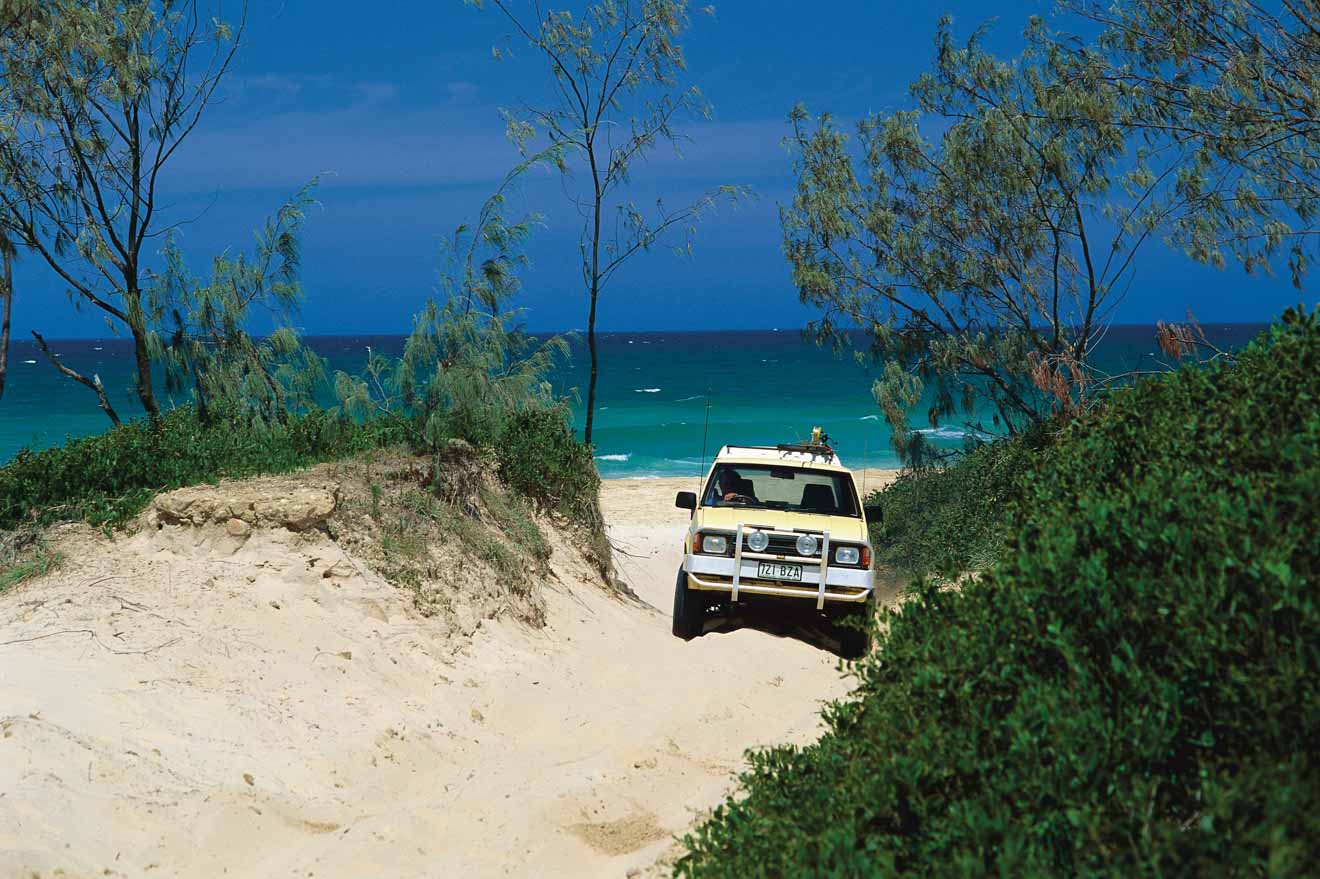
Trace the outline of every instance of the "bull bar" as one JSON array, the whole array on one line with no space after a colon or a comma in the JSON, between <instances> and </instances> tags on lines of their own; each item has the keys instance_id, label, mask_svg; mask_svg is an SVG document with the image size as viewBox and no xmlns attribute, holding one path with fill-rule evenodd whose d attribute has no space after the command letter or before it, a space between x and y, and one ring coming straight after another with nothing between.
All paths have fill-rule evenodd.
<instances>
[{"instance_id":1,"label":"bull bar","mask_svg":"<svg viewBox=\"0 0 1320 879\"><path fill-rule=\"evenodd\" d=\"M830 565L830 531L810 532L822 536L821 554L819 558L753 552L744 548L745 523L738 522L734 536L734 553L732 557L689 553L684 560L683 569L692 583L701 590L729 592L731 602L738 602L740 593L796 598L815 599L817 610L822 610L826 602L859 603L866 601L874 587L874 575L871 570ZM758 561L767 561L802 565L804 586L815 582L815 589L801 587L764 585L765 581L756 576ZM754 528L768 536L798 537L804 532ZM720 582L709 577L728 577L730 582ZM829 592L830 588L851 590ZM751 574L744 570L745 562ZM757 582L743 582L749 578Z\"/></svg>"}]
</instances>

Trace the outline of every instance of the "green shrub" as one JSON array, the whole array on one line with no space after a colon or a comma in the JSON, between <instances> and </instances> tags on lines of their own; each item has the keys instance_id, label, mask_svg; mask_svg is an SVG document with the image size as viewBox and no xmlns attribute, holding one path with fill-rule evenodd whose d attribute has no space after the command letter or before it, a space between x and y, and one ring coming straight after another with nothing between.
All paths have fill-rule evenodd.
<instances>
[{"instance_id":1,"label":"green shrub","mask_svg":"<svg viewBox=\"0 0 1320 879\"><path fill-rule=\"evenodd\" d=\"M136 515L159 490L255 474L283 472L368 449L403 442L404 434L395 426L382 421L362 425L342 422L318 410L290 417L287 423L265 427L232 420L206 428L190 406L168 411L155 426L145 420L126 423L100 435L70 441L59 447L39 452L23 451L0 469L0 528L10 528L22 522L48 523L65 520L85 520L95 524L119 524Z\"/></svg>"},{"instance_id":2,"label":"green shrub","mask_svg":"<svg viewBox=\"0 0 1320 879\"><path fill-rule=\"evenodd\" d=\"M576 438L569 423L567 413L562 407L544 408L526 408L512 414L500 438L497 449L500 475L512 489L542 507L574 519L594 521L599 517L598 496L600 480L589 447Z\"/></svg>"},{"instance_id":3,"label":"green shrub","mask_svg":"<svg viewBox=\"0 0 1320 879\"><path fill-rule=\"evenodd\" d=\"M877 564L909 576L936 573L950 576L969 569L981 569L994 560L1008 533L1009 511L1019 498L1023 473L1031 468L1039 443L1033 436L985 444L945 467L928 467L903 473L897 481L867 498L867 513Z\"/></svg>"},{"instance_id":4,"label":"green shrub","mask_svg":"<svg viewBox=\"0 0 1320 879\"><path fill-rule=\"evenodd\" d=\"M683 876L861 876L942 875L1053 876L1313 875L1320 853L1320 606L1316 592L1320 557L1320 320L1295 311L1229 364L1193 367L1114 393L1100 412L1069 428L1025 478L1006 550L992 568L960 589L921 585L900 610L888 613L876 652L857 667L858 691L825 711L828 733L807 748L781 747L752 755L740 796L726 803L691 838L676 871Z\"/></svg>"}]
</instances>

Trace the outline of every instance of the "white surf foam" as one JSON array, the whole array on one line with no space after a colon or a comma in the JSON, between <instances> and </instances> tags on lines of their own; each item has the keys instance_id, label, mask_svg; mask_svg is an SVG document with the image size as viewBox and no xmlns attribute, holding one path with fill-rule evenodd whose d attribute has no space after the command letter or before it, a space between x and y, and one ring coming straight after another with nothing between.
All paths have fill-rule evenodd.
<instances>
[{"instance_id":1,"label":"white surf foam","mask_svg":"<svg viewBox=\"0 0 1320 879\"><path fill-rule=\"evenodd\" d=\"M595 456L595 459L600 461L621 462L626 462L630 460L632 456L631 453L623 453L621 454L613 454L599 455Z\"/></svg>"},{"instance_id":2,"label":"white surf foam","mask_svg":"<svg viewBox=\"0 0 1320 879\"><path fill-rule=\"evenodd\" d=\"M934 428L919 429L914 432L940 439L961 439L967 437L988 438L988 435L974 429L962 429L944 426Z\"/></svg>"},{"instance_id":3,"label":"white surf foam","mask_svg":"<svg viewBox=\"0 0 1320 879\"><path fill-rule=\"evenodd\" d=\"M635 390L636 393L647 393L649 394L660 393L662 389L660 388L640 388Z\"/></svg>"}]
</instances>

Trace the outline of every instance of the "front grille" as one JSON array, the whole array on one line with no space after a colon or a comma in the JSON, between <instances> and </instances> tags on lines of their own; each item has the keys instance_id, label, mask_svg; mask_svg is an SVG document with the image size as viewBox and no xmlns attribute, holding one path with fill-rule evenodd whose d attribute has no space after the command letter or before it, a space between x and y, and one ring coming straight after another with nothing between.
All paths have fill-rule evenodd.
<instances>
[{"instance_id":1,"label":"front grille","mask_svg":"<svg viewBox=\"0 0 1320 879\"><path fill-rule=\"evenodd\" d=\"M799 552L796 544L797 538L772 534L767 552L771 554L799 556ZM823 542L822 535L817 535L817 550L810 557L819 557Z\"/></svg>"},{"instance_id":2,"label":"front grille","mask_svg":"<svg viewBox=\"0 0 1320 879\"><path fill-rule=\"evenodd\" d=\"M769 535L769 544L765 552L766 554L786 556L800 556L796 544L797 536ZM818 533L814 535L817 540L817 550L810 557L818 558L823 545L823 535ZM746 534L744 534L744 552L749 552L746 542Z\"/></svg>"},{"instance_id":3,"label":"front grille","mask_svg":"<svg viewBox=\"0 0 1320 879\"><path fill-rule=\"evenodd\" d=\"M797 536L775 535L769 535L769 544L764 554L780 556L791 556L798 557L799 553L796 544ZM817 549L809 558L819 559L824 545L823 533L813 533L817 540ZM861 565L841 565L831 558L831 566L854 569L861 568ZM839 544L831 542L831 556ZM744 534L744 552L750 552L746 544L746 537ZM843 545L854 546L855 544L844 540ZM732 550L732 540L730 544Z\"/></svg>"}]
</instances>

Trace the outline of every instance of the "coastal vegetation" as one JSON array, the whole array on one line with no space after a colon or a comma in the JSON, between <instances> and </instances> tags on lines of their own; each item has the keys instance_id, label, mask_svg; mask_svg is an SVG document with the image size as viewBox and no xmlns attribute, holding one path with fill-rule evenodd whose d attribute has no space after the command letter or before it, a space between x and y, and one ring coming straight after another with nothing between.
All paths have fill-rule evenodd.
<instances>
[{"instance_id":1,"label":"coastal vegetation","mask_svg":"<svg viewBox=\"0 0 1320 879\"><path fill-rule=\"evenodd\" d=\"M1126 111L1119 121L1144 147L1174 149L1184 157L1174 187L1194 207L1173 217L1170 240L1195 260L1221 266L1235 259L1249 271L1269 271L1273 262L1284 256L1293 285L1301 290L1303 277L1314 262L1320 235L1313 222L1320 213L1320 140L1316 137L1320 112L1320 30L1315 3L1263 3L1256 0L1134 0L1120 4L1065 0L1060 7L1098 35L1094 42L1061 38L1123 92Z\"/></svg>"},{"instance_id":2,"label":"coastal vegetation","mask_svg":"<svg viewBox=\"0 0 1320 879\"><path fill-rule=\"evenodd\" d=\"M39 452L23 451L0 469L0 527L13 528L28 522L47 524L63 521L85 521L95 525L122 526L138 514L158 491L232 477L281 472L375 448L403 444L407 436L384 423L348 424L319 410L292 416L285 423L272 425L204 424L194 407L179 407L165 412L156 424L137 419L96 436L70 440L61 446Z\"/></svg>"},{"instance_id":3,"label":"coastal vegetation","mask_svg":"<svg viewBox=\"0 0 1320 879\"><path fill-rule=\"evenodd\" d=\"M865 503L877 568L889 571L904 580L929 574L952 579L967 570L981 570L994 561L1007 538L1011 508L1020 501L1023 476L1034 465L1043 435L1039 434L981 445L945 464L932 464L903 471L894 483L871 494Z\"/></svg>"},{"instance_id":4,"label":"coastal vegetation","mask_svg":"<svg viewBox=\"0 0 1320 879\"><path fill-rule=\"evenodd\" d=\"M1110 876L1200 874L1303 876L1318 859L1320 767L1304 744L1320 735L1314 680L1320 675L1320 607L1315 600L1315 514L1320 498L1320 313L1296 308L1237 356L1147 379L1108 395L1089 417L1075 420L1021 474L1001 554L982 574L951 589L936 578L915 584L902 605L883 614L876 651L856 667L857 693L825 710L827 732L816 744L753 752L739 792L689 837L679 876L992 874Z\"/></svg>"},{"instance_id":5,"label":"coastal vegetation","mask_svg":"<svg viewBox=\"0 0 1320 879\"><path fill-rule=\"evenodd\" d=\"M910 88L917 109L866 116L851 139L827 112L813 119L802 105L790 114L797 186L793 201L781 211L785 248L802 301L821 312L811 328L819 338L845 348L849 329L863 330L869 342L863 353L878 365L874 393L903 461L919 466L936 454L924 434L910 429L909 413L920 407L931 427L960 422L984 437L1015 436L1085 408L1110 385L1131 376L1105 374L1093 357L1145 247L1162 238L1197 260L1220 266L1235 258L1247 271L1269 271L1283 256L1299 290L1317 240L1316 73L1320 60L1314 9L1275 10L1251 1L1178 3L1140 0L1127 4L1064 3L1103 33L1088 41L1031 20L1020 55L1004 60L985 49L985 27L959 43L947 18L936 36L936 62Z\"/></svg>"},{"instance_id":6,"label":"coastal vegetation","mask_svg":"<svg viewBox=\"0 0 1320 879\"><path fill-rule=\"evenodd\" d=\"M35 332L38 343L59 372L92 389L114 428L40 452L23 451L0 469L0 525L27 554L6 563L6 578L20 578L37 569L23 530L74 520L114 529L130 523L160 491L227 478L278 473L394 448L432 462L412 490L434 496L435 504L414 503L490 562L509 561L492 542L503 539L475 520L485 508L513 541L536 555L541 545L523 507L559 516L581 535L592 560L608 575L611 560L597 501L598 478L589 447L572 436L567 402L551 392L547 373L568 350L565 338L537 339L522 331L520 313L507 303L520 290L521 247L540 217L505 218L506 195L529 168L561 162L561 144L526 157L483 205L474 226L460 226L449 240L441 296L424 302L399 358L370 351L362 374L337 373L331 388L323 361L304 346L294 326L302 306L300 234L317 180L298 191L258 230L253 253L227 250L212 260L209 277L197 278L157 208L157 177L199 121L228 67L242 24L234 28L203 15L199 4L54 4L25 11L5 37L7 111L4 151L5 217L18 242L40 255L80 300L103 310L133 337L137 393L148 420L120 421L98 376L87 377L56 357ZM446 474L471 470L475 460L492 469L494 480L474 503L472 486L452 487ZM275 330L259 337L251 331L256 310L275 320ZM156 402L159 376L168 394L185 402L171 408ZM162 238L158 264L147 265L142 248Z\"/></svg>"},{"instance_id":7,"label":"coastal vegetation","mask_svg":"<svg viewBox=\"0 0 1320 879\"><path fill-rule=\"evenodd\" d=\"M228 71L243 29L212 17L198 3L91 2L18 0L5 4L0 51L4 58L4 94L0 101L0 224L12 245L20 245L46 264L78 306L99 310L114 331L127 333L133 341L137 394L144 411L153 421L162 415L152 372L153 343L147 299L151 259L159 238L174 228L164 208L161 178L201 120Z\"/></svg>"},{"instance_id":8,"label":"coastal vegetation","mask_svg":"<svg viewBox=\"0 0 1320 879\"><path fill-rule=\"evenodd\" d=\"M255 256L222 254L204 283L191 275L173 242L166 245L166 267L143 293L153 358L164 364L167 387L191 401L150 419L124 422L105 433L39 452L23 451L0 469L0 528L14 547L0 577L15 581L40 572L48 561L34 528L78 520L109 529L127 526L161 491L228 478L272 474L393 450L429 461L405 487L392 477L386 503L396 508L392 523L413 523L415 535L385 535L387 569L418 583L422 555L396 552L432 532L453 537L489 563L511 571L522 552L538 558L545 548L529 510L555 515L579 538L587 555L608 578L612 559L598 504L599 479L589 448L572 434L566 402L553 395L546 375L568 347L561 337L539 340L523 332L507 300L519 290L520 247L536 218L505 219L506 193L531 163L520 165L484 205L475 227L456 230L442 301L429 300L417 316L401 357L370 352L362 375L336 374L336 404L322 407L317 393L325 381L324 367L289 326L300 305L299 232L311 189L296 194L258 233ZM259 306L287 324L263 339L247 332L248 313ZM498 533L480 522L483 511L499 525Z\"/></svg>"},{"instance_id":9,"label":"coastal vegetation","mask_svg":"<svg viewBox=\"0 0 1320 879\"><path fill-rule=\"evenodd\" d=\"M919 465L928 454L925 436L908 427L909 410L923 404L931 427L962 417L983 434L1014 436L1038 426L1055 410L1080 403L1097 379L1087 362L1126 283L1141 247L1175 207L1160 197L1170 167L1153 167L1154 157L1125 173L1126 143L1117 122L1121 95L1091 68L1053 47L1041 34L1028 33L1028 47L1020 57L1002 61L983 49L981 31L959 45L946 18L937 34L936 66L910 87L919 109L871 116L858 124L856 149L827 113L813 122L803 106L790 114L798 191L782 213L785 248L802 301L822 312L811 328L821 339L842 343L840 330L858 327L866 331L871 357L882 367L873 391L903 460ZM944 124L933 142L924 133L933 118ZM1067 115L1083 116L1087 124L1069 124Z\"/></svg>"}]
</instances>

